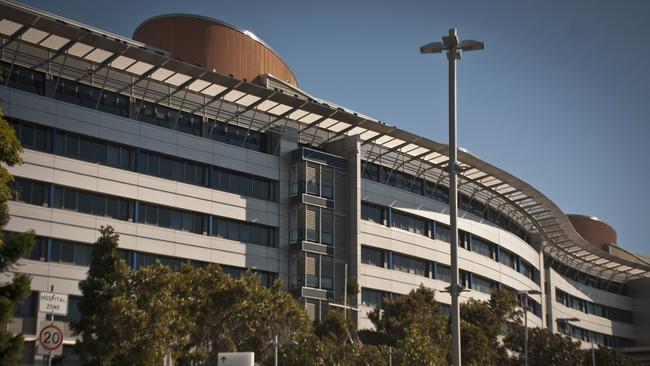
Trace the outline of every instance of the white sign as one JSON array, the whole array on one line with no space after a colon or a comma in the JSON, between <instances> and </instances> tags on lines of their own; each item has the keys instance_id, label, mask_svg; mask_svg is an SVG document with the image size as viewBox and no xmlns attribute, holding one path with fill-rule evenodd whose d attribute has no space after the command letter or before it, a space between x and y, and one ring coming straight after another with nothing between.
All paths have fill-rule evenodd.
<instances>
[{"instance_id":1,"label":"white sign","mask_svg":"<svg viewBox=\"0 0 650 366\"><path fill-rule=\"evenodd\" d=\"M68 295L64 294L60 294L47 292L40 292L39 301L39 312L56 315L66 316L68 312Z\"/></svg>"},{"instance_id":2,"label":"white sign","mask_svg":"<svg viewBox=\"0 0 650 366\"><path fill-rule=\"evenodd\" d=\"M45 355L57 356L62 354L64 334L63 336L63 323L57 322L44 321L40 323L37 342L37 353Z\"/></svg>"},{"instance_id":3,"label":"white sign","mask_svg":"<svg viewBox=\"0 0 650 366\"><path fill-rule=\"evenodd\" d=\"M218 356L218 366L254 366L254 352L219 352L217 358Z\"/></svg>"}]
</instances>

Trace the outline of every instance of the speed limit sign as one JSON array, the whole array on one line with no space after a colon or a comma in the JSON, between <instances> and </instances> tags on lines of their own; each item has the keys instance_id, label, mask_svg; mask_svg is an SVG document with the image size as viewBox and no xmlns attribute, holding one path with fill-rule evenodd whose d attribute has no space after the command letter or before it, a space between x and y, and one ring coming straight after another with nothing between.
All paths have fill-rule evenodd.
<instances>
[{"instance_id":1,"label":"speed limit sign","mask_svg":"<svg viewBox=\"0 0 650 366\"><path fill-rule=\"evenodd\" d=\"M38 354L61 355L64 335L62 330L63 328L61 322L55 322L45 321L40 323L38 334Z\"/></svg>"}]
</instances>

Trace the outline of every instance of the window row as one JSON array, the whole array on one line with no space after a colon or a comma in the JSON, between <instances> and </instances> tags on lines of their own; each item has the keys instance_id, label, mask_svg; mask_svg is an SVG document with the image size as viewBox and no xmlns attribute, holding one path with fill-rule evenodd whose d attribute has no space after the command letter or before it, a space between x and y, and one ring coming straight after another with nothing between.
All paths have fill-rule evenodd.
<instances>
[{"instance_id":1,"label":"window row","mask_svg":"<svg viewBox=\"0 0 650 366\"><path fill-rule=\"evenodd\" d=\"M59 263L89 267L93 245L71 241L40 236L35 236L35 244L32 251L24 258L37 261ZM136 269L152 265L157 262L171 267L176 270L184 263L189 263L195 266L204 266L209 264L208 262L192 260L149 253L124 249L118 249L118 254L131 268ZM244 268L221 265L223 271L231 275L237 279L247 270ZM269 272L259 271L254 271L260 273L264 284L270 286L275 279L274 274ZM7 240L12 240L12 236L16 233L8 233Z\"/></svg>"},{"instance_id":2,"label":"window row","mask_svg":"<svg viewBox=\"0 0 650 366\"><path fill-rule=\"evenodd\" d=\"M106 89L63 78L54 77L51 86L46 91L46 74L18 65L0 62L0 73L3 77L3 82L10 87L43 96L50 96L56 99L84 107L101 111L126 118L132 117L136 120L166 128L261 152L267 153L267 134L252 130L244 126L237 126L212 119L205 119L201 116L180 111L172 107L141 100L135 100L131 101L129 97ZM131 115L131 104L134 111Z\"/></svg>"},{"instance_id":3,"label":"window row","mask_svg":"<svg viewBox=\"0 0 650 366\"><path fill-rule=\"evenodd\" d=\"M450 242L450 229L448 225L389 208L365 202L361 203L361 219L407 231L434 239L446 242ZM534 266L522 258L492 242L472 234L459 230L459 245L465 249L479 254L501 263L519 272L536 283L540 284L540 273Z\"/></svg>"},{"instance_id":4,"label":"window row","mask_svg":"<svg viewBox=\"0 0 650 366\"><path fill-rule=\"evenodd\" d=\"M631 347L635 345L635 341L632 339L610 335L605 334L585 329L563 321L559 321L557 324L559 333L587 342L592 342L597 345L616 348L621 347Z\"/></svg>"},{"instance_id":5,"label":"window row","mask_svg":"<svg viewBox=\"0 0 650 366\"><path fill-rule=\"evenodd\" d=\"M560 303L565 306L578 310L585 313L594 315L616 321L630 323L634 323L634 313L631 311L620 309L599 304L573 296L557 288L556 289L556 302Z\"/></svg>"},{"instance_id":6,"label":"window row","mask_svg":"<svg viewBox=\"0 0 650 366\"><path fill-rule=\"evenodd\" d=\"M626 295L627 293L627 286L623 283L613 281L601 278L579 271L572 267L563 264L550 257L544 256L544 262L550 264L550 267L562 276L567 277L575 281L600 290Z\"/></svg>"},{"instance_id":7,"label":"window row","mask_svg":"<svg viewBox=\"0 0 650 366\"><path fill-rule=\"evenodd\" d=\"M364 245L361 248L361 263L378 267L390 269L451 283L451 268L446 265L423 259ZM483 277L470 272L461 270L459 273L461 285L483 293L490 294L494 289L503 287L514 292L514 290L506 287L495 281ZM541 305L536 301L528 297L527 304L529 311L541 317Z\"/></svg>"},{"instance_id":8,"label":"window row","mask_svg":"<svg viewBox=\"0 0 650 366\"><path fill-rule=\"evenodd\" d=\"M362 178L368 179L380 183L385 184L420 195L448 203L449 199L449 187L393 169L387 168L378 164L364 161L362 163ZM475 200L468 196L459 192L459 208L476 215L516 235L526 242L530 244L531 242L528 232L517 223L512 221L508 218L492 207L480 201Z\"/></svg>"},{"instance_id":9,"label":"window row","mask_svg":"<svg viewBox=\"0 0 650 366\"><path fill-rule=\"evenodd\" d=\"M211 235L247 243L268 246L276 246L276 230L268 226L213 216L211 229L208 223L210 215L142 202L138 202L124 198L80 190L22 178L16 178L11 184L14 190L14 200L20 201L31 204L67 210L125 221L133 221L144 224L205 235ZM51 190L52 198L48 197Z\"/></svg>"},{"instance_id":10,"label":"window row","mask_svg":"<svg viewBox=\"0 0 650 366\"><path fill-rule=\"evenodd\" d=\"M49 128L18 120L10 119L11 124L24 147L90 162L164 178L180 182L212 188L259 199L275 201L276 183L272 180L180 158L119 144L104 140L93 138L62 130ZM54 132L55 138L52 145L51 137Z\"/></svg>"}]
</instances>

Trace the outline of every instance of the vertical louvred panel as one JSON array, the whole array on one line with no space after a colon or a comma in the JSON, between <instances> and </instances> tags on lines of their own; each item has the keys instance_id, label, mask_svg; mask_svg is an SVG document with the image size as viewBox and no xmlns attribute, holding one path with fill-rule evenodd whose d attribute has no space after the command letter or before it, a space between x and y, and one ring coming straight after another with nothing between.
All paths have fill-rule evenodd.
<instances>
[{"instance_id":1,"label":"vertical louvred panel","mask_svg":"<svg viewBox=\"0 0 650 366\"><path fill-rule=\"evenodd\" d=\"M307 163L306 170L306 180L309 182L318 183L318 172L319 168L318 164L312 163Z\"/></svg>"},{"instance_id":2,"label":"vertical louvred panel","mask_svg":"<svg viewBox=\"0 0 650 366\"><path fill-rule=\"evenodd\" d=\"M320 173L319 175L320 168L318 164L308 162L306 166L306 172L307 192L311 194L320 195Z\"/></svg>"},{"instance_id":3,"label":"vertical louvred panel","mask_svg":"<svg viewBox=\"0 0 650 366\"><path fill-rule=\"evenodd\" d=\"M333 215L331 210L322 209L321 216L321 242L324 244L332 244L333 242L334 224L334 220Z\"/></svg>"},{"instance_id":4,"label":"vertical louvred panel","mask_svg":"<svg viewBox=\"0 0 650 366\"><path fill-rule=\"evenodd\" d=\"M318 255L309 253L306 253L305 258L305 274L308 276L317 276L319 275L318 266Z\"/></svg>"},{"instance_id":5,"label":"vertical louvred panel","mask_svg":"<svg viewBox=\"0 0 650 366\"><path fill-rule=\"evenodd\" d=\"M321 190L321 195L326 198L332 199L334 194L334 169L330 167L323 166L321 169L321 181L322 185Z\"/></svg>"},{"instance_id":6,"label":"vertical louvred panel","mask_svg":"<svg viewBox=\"0 0 650 366\"><path fill-rule=\"evenodd\" d=\"M344 259L348 258L349 252L348 221L346 217L339 216L335 216L335 231L334 235L335 239L334 243L335 251L335 255L337 258Z\"/></svg>"},{"instance_id":7,"label":"vertical louvred panel","mask_svg":"<svg viewBox=\"0 0 650 366\"><path fill-rule=\"evenodd\" d=\"M308 230L313 230L318 231L320 226L319 221L318 208L307 206L306 209L305 216L306 222L306 226Z\"/></svg>"},{"instance_id":8,"label":"vertical louvred panel","mask_svg":"<svg viewBox=\"0 0 650 366\"><path fill-rule=\"evenodd\" d=\"M328 256L322 256L321 261L321 276L326 278L331 279L333 278L333 274L334 268L333 258Z\"/></svg>"},{"instance_id":9,"label":"vertical louvred panel","mask_svg":"<svg viewBox=\"0 0 650 366\"><path fill-rule=\"evenodd\" d=\"M348 204L347 200L348 194L347 179L347 175L337 172L335 178L335 211L339 214L347 215Z\"/></svg>"},{"instance_id":10,"label":"vertical louvred panel","mask_svg":"<svg viewBox=\"0 0 650 366\"><path fill-rule=\"evenodd\" d=\"M317 320L316 315L317 308L317 304L312 301L314 300L307 300L305 307L306 307L306 312L308 317L310 321L314 321Z\"/></svg>"}]
</instances>

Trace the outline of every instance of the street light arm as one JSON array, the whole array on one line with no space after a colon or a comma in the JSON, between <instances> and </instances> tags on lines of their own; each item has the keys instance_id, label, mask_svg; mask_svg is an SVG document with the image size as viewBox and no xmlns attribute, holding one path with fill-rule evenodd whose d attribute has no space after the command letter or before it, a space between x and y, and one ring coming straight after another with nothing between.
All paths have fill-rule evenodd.
<instances>
[{"instance_id":1,"label":"street light arm","mask_svg":"<svg viewBox=\"0 0 650 366\"><path fill-rule=\"evenodd\" d=\"M421 47L420 48L420 53L424 54L431 53L442 53L445 49L444 45L440 42L432 42L430 43L425 45Z\"/></svg>"},{"instance_id":2,"label":"street light arm","mask_svg":"<svg viewBox=\"0 0 650 366\"><path fill-rule=\"evenodd\" d=\"M464 51L468 51L483 50L485 47L484 43L479 41L471 40L462 40L460 44L458 48L459 48Z\"/></svg>"}]
</instances>

